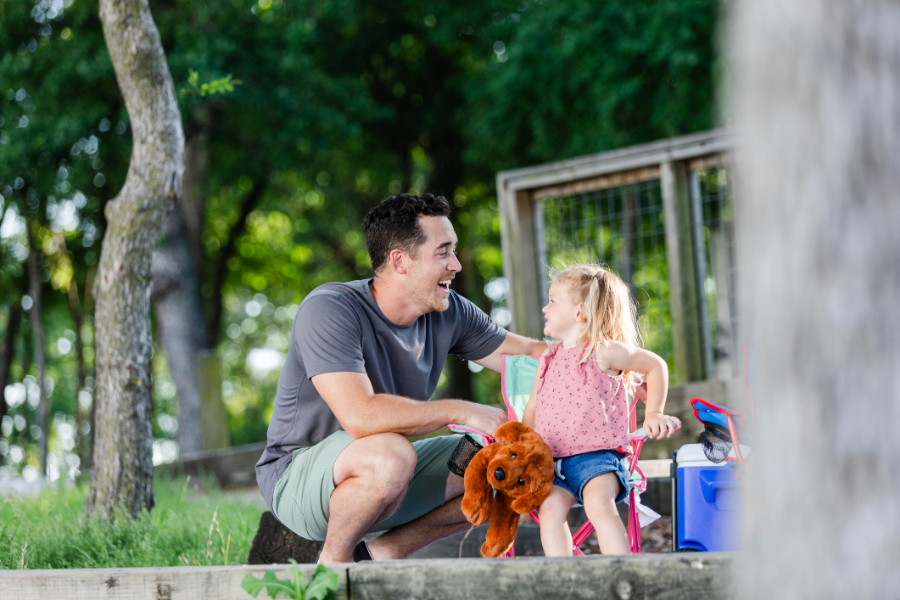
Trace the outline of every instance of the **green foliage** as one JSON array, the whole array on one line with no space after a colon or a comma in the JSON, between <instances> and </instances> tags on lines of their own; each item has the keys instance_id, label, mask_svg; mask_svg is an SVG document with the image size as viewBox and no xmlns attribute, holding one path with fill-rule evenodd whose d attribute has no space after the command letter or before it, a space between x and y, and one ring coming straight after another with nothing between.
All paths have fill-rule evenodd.
<instances>
[{"instance_id":1,"label":"green foliage","mask_svg":"<svg viewBox=\"0 0 900 600\"><path fill-rule=\"evenodd\" d=\"M209 95L226 94L234 91L234 87L243 83L239 80L234 80L230 74L222 78L203 83L199 83L199 73L194 70L190 70L187 82L187 86L180 89L179 93L182 97L194 94L198 94L202 97Z\"/></svg>"},{"instance_id":2,"label":"green foliage","mask_svg":"<svg viewBox=\"0 0 900 600\"><path fill-rule=\"evenodd\" d=\"M157 504L152 513L143 513L136 519L120 518L111 523L99 518L83 515L83 508L87 493L87 484L82 484L72 488L48 489L33 497L7 497L0 506L0 568L13 569L193 566L240 564L245 562L263 509L246 496L223 492L208 481L199 486L190 479L172 480L157 478L155 485Z\"/></svg>"},{"instance_id":3,"label":"green foliage","mask_svg":"<svg viewBox=\"0 0 900 600\"><path fill-rule=\"evenodd\" d=\"M42 297L42 319L47 341L47 375L51 415L63 414L61 421L79 431L84 420L79 418L78 395L89 392L93 354L89 291L99 255L104 225L103 203L124 179L131 144L129 125L105 46L95 3L79 2L61 4L45 2L0 2L0 35L8 50L0 54L0 217L3 224L0 242L0 324L3 332L16 325L8 322L17 305L31 305L25 262L28 252L26 225L34 232ZM9 411L0 448L0 462L8 462L7 452L25 448L24 458L15 466L19 470L41 464L34 451L40 433L34 429L35 345L28 311L18 314L18 327L8 391ZM47 433L52 451L59 447L60 438L53 431ZM64 474L71 469L64 462L50 465Z\"/></svg>"},{"instance_id":4,"label":"green foliage","mask_svg":"<svg viewBox=\"0 0 900 600\"><path fill-rule=\"evenodd\" d=\"M362 0L296 0L200 2L173 0L152 5L174 81L186 82L179 99L188 149L188 168L200 168L196 195L205 204L200 263L204 307L222 303L223 317L213 324L212 343L224 358L224 390L234 444L263 440L279 371L254 371L248 358L257 350L285 353L295 308L318 283L370 276L360 225L367 209L389 195L408 190L440 192L451 199L464 270L455 288L487 310L503 310L482 292L486 283L503 275L494 172L714 127L718 64L715 31L721 0L610 0L603 2L551 2L536 0L460 0L453 3L412 0L378 3ZM0 332L26 292L24 222L32 223L39 240L52 408L86 448L93 354L90 289L105 225L103 208L123 183L130 159L131 130L106 50L95 2L0 2L0 34L8 50L0 55L0 222L5 224L0 244ZM19 400L10 410L0 445L0 462L13 446L27 450L15 469L38 464L31 391L37 378L28 315L22 313L10 379ZM155 370L154 426L157 437L174 437L175 393L158 352ZM496 377L486 372L473 379L475 399L496 402ZM51 447L62 457L66 442L51 431ZM219 265L224 273L222 288L214 287Z\"/></svg>"},{"instance_id":5,"label":"green foliage","mask_svg":"<svg viewBox=\"0 0 900 600\"><path fill-rule=\"evenodd\" d=\"M721 0L607 0L603 2L523 2L495 15L497 39L492 60L479 63L478 83L466 89L468 100L479 108L466 123L469 140L492 140L487 144L470 143L466 150L467 162L488 172L567 158L715 127L716 75L718 67L716 30Z\"/></svg>"},{"instance_id":6,"label":"green foliage","mask_svg":"<svg viewBox=\"0 0 900 600\"><path fill-rule=\"evenodd\" d=\"M252 596L257 597L261 590L265 590L272 599L280 595L296 600L325 600L333 597L339 582L338 575L323 565L317 566L311 580L306 579L295 560L289 559L292 565L291 569L292 581L283 580L278 578L273 570L266 571L262 577L258 579L251 573L247 574L242 582L242 588Z\"/></svg>"}]
</instances>

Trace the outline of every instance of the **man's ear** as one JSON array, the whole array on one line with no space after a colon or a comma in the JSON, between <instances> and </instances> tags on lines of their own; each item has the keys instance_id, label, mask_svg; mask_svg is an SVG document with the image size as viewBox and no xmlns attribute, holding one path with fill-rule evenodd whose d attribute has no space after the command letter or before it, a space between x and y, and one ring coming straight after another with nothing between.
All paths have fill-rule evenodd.
<instances>
[{"instance_id":1,"label":"man's ear","mask_svg":"<svg viewBox=\"0 0 900 600\"><path fill-rule=\"evenodd\" d=\"M392 271L398 274L406 274L407 255L402 249L394 249L390 251L388 258L388 263Z\"/></svg>"}]
</instances>

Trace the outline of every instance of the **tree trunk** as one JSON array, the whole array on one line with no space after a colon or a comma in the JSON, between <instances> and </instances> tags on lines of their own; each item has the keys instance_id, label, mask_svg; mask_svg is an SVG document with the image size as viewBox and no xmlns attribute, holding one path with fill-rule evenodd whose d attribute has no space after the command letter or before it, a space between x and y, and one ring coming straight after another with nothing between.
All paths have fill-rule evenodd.
<instances>
[{"instance_id":1,"label":"tree trunk","mask_svg":"<svg viewBox=\"0 0 900 600\"><path fill-rule=\"evenodd\" d=\"M445 197L453 210L455 192L462 178L461 154L464 147L458 135L452 132L445 131L436 136L440 141L433 144L429 149L433 166L429 176L428 187L431 192ZM472 253L467 230L456 226L460 249L459 259L463 269L454 277L454 288L465 297L484 308L485 304L478 300L484 297L479 291L479 278L472 263ZM441 396L449 398L473 399L474 393L473 382L473 374L467 362L450 356L445 364L447 384Z\"/></svg>"},{"instance_id":2,"label":"tree trunk","mask_svg":"<svg viewBox=\"0 0 900 600\"><path fill-rule=\"evenodd\" d=\"M3 344L0 348L0 424L8 413L8 409L4 392L9 380L10 370L15 349L16 338L22 314L21 297L19 290L14 290L7 294L4 300L9 303L8 317L3 339ZM5 207L0 214L0 222L1 224L9 207ZM0 248L0 260L7 260L3 255L3 248ZM3 457L0 457L0 464L3 464Z\"/></svg>"},{"instance_id":3,"label":"tree trunk","mask_svg":"<svg viewBox=\"0 0 900 600\"><path fill-rule=\"evenodd\" d=\"M75 417L78 443L77 447L81 468L86 469L90 463L88 439L85 425L89 423L90 415L81 404L80 395L87 387L87 369L85 361L83 332L84 322L84 306L80 296L78 284L73 276L67 290L69 312L72 319L75 335L74 349L76 365L77 379L75 405Z\"/></svg>"},{"instance_id":4,"label":"tree trunk","mask_svg":"<svg viewBox=\"0 0 900 600\"><path fill-rule=\"evenodd\" d=\"M3 417L8 414L8 407L3 392L8 384L13 356L15 352L16 339L22 315L23 310L21 306L21 295L17 293L9 298L10 304L6 329L4 333L4 338L3 345L0 349L0 423L2 423Z\"/></svg>"},{"instance_id":5,"label":"tree trunk","mask_svg":"<svg viewBox=\"0 0 900 600\"><path fill-rule=\"evenodd\" d=\"M45 337L42 320L42 294L39 267L39 255L34 234L35 223L30 218L26 224L27 237L29 245L29 252L27 262L30 286L30 294L33 302L29 311L35 343L35 356L38 369L38 378L39 400L36 418L41 437L39 441L41 473L45 478L47 474L47 461L49 432L48 415L49 411L46 387L46 350Z\"/></svg>"},{"instance_id":6,"label":"tree trunk","mask_svg":"<svg viewBox=\"0 0 900 600\"><path fill-rule=\"evenodd\" d=\"M156 324L160 343L164 350L171 375L176 387L179 408L177 440L181 454L202 450L203 446L201 423L201 406L197 370L198 353L203 349L207 339L201 305L199 279L196 269L180 204L173 204L165 218L163 242L153 253L152 266L152 300L156 316Z\"/></svg>"},{"instance_id":7,"label":"tree trunk","mask_svg":"<svg viewBox=\"0 0 900 600\"><path fill-rule=\"evenodd\" d=\"M229 231L226 242L222 245L211 268L211 277L209 301L210 308L207 313L207 322L208 347L214 349L221 324L223 308L223 292L227 271L228 260L236 253L237 242L246 230L248 217L258 205L266 188L267 174L263 174L255 180L252 187L242 199L238 218Z\"/></svg>"},{"instance_id":8,"label":"tree trunk","mask_svg":"<svg viewBox=\"0 0 900 600\"><path fill-rule=\"evenodd\" d=\"M454 356L450 356L445 364L447 383L441 397L458 398L469 400L473 399L473 374L467 361L461 360ZM463 268L461 272L456 274L454 282L459 292L474 302L476 300L466 294L465 290L470 286L466 285L470 279L467 269ZM465 256L460 256L461 260L465 260ZM470 266L468 260L466 266Z\"/></svg>"},{"instance_id":9,"label":"tree trunk","mask_svg":"<svg viewBox=\"0 0 900 600\"><path fill-rule=\"evenodd\" d=\"M95 286L96 376L95 402L96 406L91 478L86 510L112 517L120 510L131 516L154 506L151 411L151 381L150 284L152 252L159 238L167 203L180 200L184 163L184 136L172 79L147 0L100 0L100 15L106 42L133 129L133 146L129 170L122 190L105 208L107 224Z\"/></svg>"},{"instance_id":10,"label":"tree trunk","mask_svg":"<svg viewBox=\"0 0 900 600\"><path fill-rule=\"evenodd\" d=\"M206 197L204 183L208 176L210 132L213 128L211 111L204 105L195 106L192 113L193 119L198 125L196 131L186 135L184 184L182 206L182 213L196 273L201 280L204 272L204 259L203 234L205 227Z\"/></svg>"},{"instance_id":11,"label":"tree trunk","mask_svg":"<svg viewBox=\"0 0 900 600\"><path fill-rule=\"evenodd\" d=\"M896 598L900 581L900 512L896 509L900 464L898 389L900 385L900 327L896 326L900 279L897 258L900 254L900 35L900 7L895 0L861 2L751 0L739 2L729 39L734 45L732 112L737 118L738 262L741 335L753 345L754 368L750 374L753 451L746 473L747 513L739 588L745 598Z\"/></svg>"}]
</instances>

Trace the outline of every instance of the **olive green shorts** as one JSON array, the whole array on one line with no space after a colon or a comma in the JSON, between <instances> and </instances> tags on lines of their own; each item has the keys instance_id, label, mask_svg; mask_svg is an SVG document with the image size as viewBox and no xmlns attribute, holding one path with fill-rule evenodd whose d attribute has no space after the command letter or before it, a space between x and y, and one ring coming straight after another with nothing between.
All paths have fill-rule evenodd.
<instances>
[{"instance_id":1,"label":"olive green shorts","mask_svg":"<svg viewBox=\"0 0 900 600\"><path fill-rule=\"evenodd\" d=\"M324 540L328 526L330 497L335 488L333 477L333 466L338 456L354 439L344 431L337 431L316 445L294 451L291 463L276 485L273 500L273 512L280 521L299 535L311 540ZM397 511L386 521L376 524L370 531L386 530L411 521L445 504L446 483L450 473L447 463L459 440L460 435L448 435L420 440L412 443L418 455L418 462L406 496Z\"/></svg>"}]
</instances>

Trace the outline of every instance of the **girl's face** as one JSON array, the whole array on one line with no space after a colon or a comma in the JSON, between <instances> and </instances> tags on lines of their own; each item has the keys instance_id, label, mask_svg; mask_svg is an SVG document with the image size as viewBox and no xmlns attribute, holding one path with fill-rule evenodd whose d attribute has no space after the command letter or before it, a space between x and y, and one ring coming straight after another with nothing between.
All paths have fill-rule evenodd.
<instances>
[{"instance_id":1,"label":"girl's face","mask_svg":"<svg viewBox=\"0 0 900 600\"><path fill-rule=\"evenodd\" d=\"M583 321L582 311L583 303L573 303L569 287L566 283L554 282L549 288L549 302L542 310L545 319L544 334L557 340L575 342L582 327Z\"/></svg>"}]
</instances>

